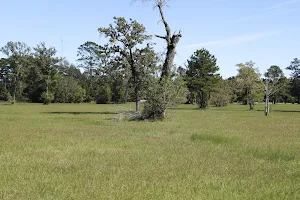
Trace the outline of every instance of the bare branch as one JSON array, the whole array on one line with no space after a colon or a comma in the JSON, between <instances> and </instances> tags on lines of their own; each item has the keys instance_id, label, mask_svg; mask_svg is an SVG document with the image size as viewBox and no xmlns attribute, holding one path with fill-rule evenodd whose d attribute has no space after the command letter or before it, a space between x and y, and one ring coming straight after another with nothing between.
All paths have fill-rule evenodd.
<instances>
[{"instance_id":1,"label":"bare branch","mask_svg":"<svg viewBox=\"0 0 300 200\"><path fill-rule=\"evenodd\" d=\"M167 40L166 36L162 36L156 35L154 36L156 37Z\"/></svg>"},{"instance_id":2,"label":"bare branch","mask_svg":"<svg viewBox=\"0 0 300 200\"><path fill-rule=\"evenodd\" d=\"M159 13L160 11L161 18L164 24L166 32L166 37L168 42L170 42L171 36L171 30L168 23L167 22L164 16L163 10L162 9L164 5L164 1L158 1L157 6L159 9Z\"/></svg>"}]
</instances>

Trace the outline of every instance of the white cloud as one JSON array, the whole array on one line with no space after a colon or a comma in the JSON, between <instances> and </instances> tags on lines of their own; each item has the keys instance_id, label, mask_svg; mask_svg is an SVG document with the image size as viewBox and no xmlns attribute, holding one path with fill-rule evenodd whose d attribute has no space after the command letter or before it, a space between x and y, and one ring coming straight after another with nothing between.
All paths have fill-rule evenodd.
<instances>
[{"instance_id":1,"label":"white cloud","mask_svg":"<svg viewBox=\"0 0 300 200\"><path fill-rule=\"evenodd\" d=\"M283 31L265 31L267 32L254 33L246 35L239 36L226 39L220 40L211 41L202 43L194 44L183 46L183 48L202 47L216 45L221 46L225 46L239 44L254 41L262 39L268 37L278 35Z\"/></svg>"},{"instance_id":2,"label":"white cloud","mask_svg":"<svg viewBox=\"0 0 300 200\"><path fill-rule=\"evenodd\" d=\"M271 10L276 9L289 5L293 4L300 3L300 0L288 0L290 1L286 1L272 5L271 7L267 8L267 10Z\"/></svg>"}]
</instances>

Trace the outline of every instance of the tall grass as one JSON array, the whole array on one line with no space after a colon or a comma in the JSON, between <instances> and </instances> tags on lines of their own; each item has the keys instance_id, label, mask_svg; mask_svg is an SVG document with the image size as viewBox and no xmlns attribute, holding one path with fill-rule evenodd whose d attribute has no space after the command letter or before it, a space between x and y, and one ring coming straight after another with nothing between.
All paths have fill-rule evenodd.
<instances>
[{"instance_id":1,"label":"tall grass","mask_svg":"<svg viewBox=\"0 0 300 200\"><path fill-rule=\"evenodd\" d=\"M275 105L270 117L264 117L263 105L258 105L255 111L249 112L247 106L231 105L225 108L212 108L202 111L191 105L182 105L169 111L169 117L165 122L118 121L112 120L115 116L116 105L77 104L54 104L47 106L36 104L24 104L6 105L0 102L0 199L165 199L300 199L300 105ZM135 106L127 104L128 109Z\"/></svg>"}]
</instances>

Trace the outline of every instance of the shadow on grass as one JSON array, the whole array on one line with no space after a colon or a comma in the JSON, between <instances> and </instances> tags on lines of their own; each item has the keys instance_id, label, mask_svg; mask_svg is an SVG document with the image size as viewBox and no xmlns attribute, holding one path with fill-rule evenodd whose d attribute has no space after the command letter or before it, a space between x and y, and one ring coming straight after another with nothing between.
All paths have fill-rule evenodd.
<instances>
[{"instance_id":1,"label":"shadow on grass","mask_svg":"<svg viewBox=\"0 0 300 200\"><path fill-rule=\"evenodd\" d=\"M13 105L15 104L7 103L1 103L0 105L2 106L6 106Z\"/></svg>"},{"instance_id":2,"label":"shadow on grass","mask_svg":"<svg viewBox=\"0 0 300 200\"><path fill-rule=\"evenodd\" d=\"M174 110L184 110L188 111L195 110L200 110L200 109L196 107L197 108L182 108L178 107L180 108L174 107L173 108L169 108L167 109Z\"/></svg>"},{"instance_id":3,"label":"shadow on grass","mask_svg":"<svg viewBox=\"0 0 300 200\"><path fill-rule=\"evenodd\" d=\"M75 115L90 114L100 115L113 114L117 114L114 112L41 112L44 114L68 114Z\"/></svg>"},{"instance_id":4,"label":"shadow on grass","mask_svg":"<svg viewBox=\"0 0 300 200\"><path fill-rule=\"evenodd\" d=\"M300 113L300 110L273 110L270 112L280 112L293 113ZM259 109L257 110L256 111L264 112L265 111L261 109Z\"/></svg>"},{"instance_id":5,"label":"shadow on grass","mask_svg":"<svg viewBox=\"0 0 300 200\"><path fill-rule=\"evenodd\" d=\"M245 151L247 152L246 153L251 155L257 158L273 161L291 161L295 159L295 153L291 152L284 152L279 150L263 149L249 149Z\"/></svg>"}]
</instances>

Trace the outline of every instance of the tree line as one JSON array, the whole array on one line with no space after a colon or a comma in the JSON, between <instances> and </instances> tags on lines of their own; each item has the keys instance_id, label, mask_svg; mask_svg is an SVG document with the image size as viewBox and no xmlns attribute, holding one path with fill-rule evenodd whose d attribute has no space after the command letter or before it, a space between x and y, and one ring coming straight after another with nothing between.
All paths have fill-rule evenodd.
<instances>
[{"instance_id":1,"label":"tree line","mask_svg":"<svg viewBox=\"0 0 300 200\"><path fill-rule=\"evenodd\" d=\"M37 102L47 104L52 103L77 103L94 101L98 103L117 103L136 102L136 113L144 118L163 119L166 114L166 109L179 103L198 104L199 108L204 109L210 105L223 106L233 102L239 102L249 105L250 110L254 109L255 102L266 102L266 115L269 115L269 102L300 103L300 61L296 57L287 68L292 72L290 78L285 77L281 68L275 65L270 67L264 75L260 74L253 61L237 64L237 75L224 80L218 72L217 59L206 49L197 50L188 60L186 66L177 66L173 64L177 44L182 36L181 32L172 34L171 29L164 15L163 8L166 4L164 0L159 0L154 3L159 11L164 27L165 35L153 35L166 41L166 51L162 53L154 51L155 45L152 41L152 35L148 35L144 26L135 20L122 17L114 17L112 24L98 29L99 34L108 40L102 44L98 44L92 41L87 41L77 49L79 65L70 64L66 59L57 56L57 50L53 47L47 47L45 43L38 44L34 47L30 47L22 42L8 42L5 46L0 48L0 52L6 56L0 60L0 100L9 101L13 104L18 101ZM140 106L141 100L146 100L142 114Z\"/></svg>"}]
</instances>

